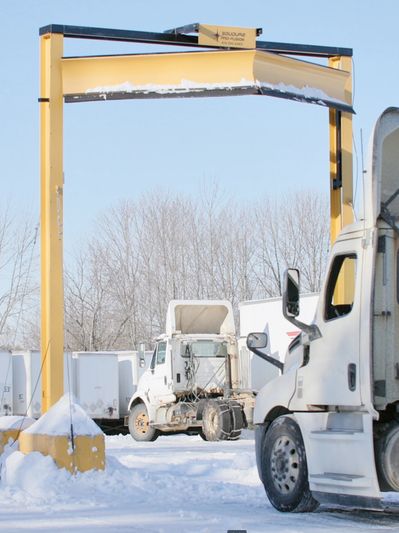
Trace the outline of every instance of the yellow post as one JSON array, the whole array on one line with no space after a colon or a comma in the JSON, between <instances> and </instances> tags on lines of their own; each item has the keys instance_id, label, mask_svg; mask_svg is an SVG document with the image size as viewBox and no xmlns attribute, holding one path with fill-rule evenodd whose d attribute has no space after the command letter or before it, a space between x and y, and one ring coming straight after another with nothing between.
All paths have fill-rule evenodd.
<instances>
[{"instance_id":1,"label":"yellow post","mask_svg":"<svg viewBox=\"0 0 399 533\"><path fill-rule=\"evenodd\" d=\"M352 114L345 112L341 112L341 153L338 154L337 137L337 117L340 112L334 109L329 109L330 131L330 230L331 243L334 243L339 233L344 226L353 222L353 171L352 138ZM350 57L334 57L329 59L329 66L338 69L351 73L345 84L346 102L352 102L352 66ZM341 160L341 170L342 182L339 187L335 187L334 184L338 176L338 157L340 154Z\"/></svg>"},{"instance_id":2,"label":"yellow post","mask_svg":"<svg viewBox=\"0 0 399 533\"><path fill-rule=\"evenodd\" d=\"M41 335L42 377L42 413L46 412L63 394L64 313L63 290L63 109L62 76L63 35L55 34L48 34L41 37L40 117L41 123L41 287Z\"/></svg>"},{"instance_id":3,"label":"yellow post","mask_svg":"<svg viewBox=\"0 0 399 533\"><path fill-rule=\"evenodd\" d=\"M63 35L57 34L46 34L41 37L41 77L40 81L41 157L41 341L42 367L42 416L37 423L40 427L34 431L22 432L19 438L20 451L26 454L35 451L51 456L60 468L66 468L72 472L105 468L104 436L101 431L93 437L80 435L78 431L74 431L74 438L69 433L69 419L67 423L68 431L55 436L53 429L47 433L43 422L50 407L65 422L65 412L56 410L67 400L59 401L63 393L64 335L63 249L63 99L62 74ZM77 411L70 405L70 413Z\"/></svg>"},{"instance_id":4,"label":"yellow post","mask_svg":"<svg viewBox=\"0 0 399 533\"><path fill-rule=\"evenodd\" d=\"M342 228L353 222L353 190L352 117L351 113L341 112L331 108L329 112L330 128L330 239L333 244ZM337 284L334 299L336 303L345 303L353 301L354 284L354 265L351 263L346 265L343 274ZM329 67L340 69L350 73L345 85L345 94L347 103L352 101L352 61L350 57L334 57L329 59ZM339 164L341 168L342 183L337 183ZM339 145L337 135L339 115L341 122Z\"/></svg>"}]
</instances>

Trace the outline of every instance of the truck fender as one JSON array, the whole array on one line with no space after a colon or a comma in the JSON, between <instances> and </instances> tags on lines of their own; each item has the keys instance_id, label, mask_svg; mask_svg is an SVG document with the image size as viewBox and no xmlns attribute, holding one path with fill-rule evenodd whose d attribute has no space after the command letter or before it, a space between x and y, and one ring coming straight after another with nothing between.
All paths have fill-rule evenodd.
<instances>
[{"instance_id":1,"label":"truck fender","mask_svg":"<svg viewBox=\"0 0 399 533\"><path fill-rule=\"evenodd\" d=\"M292 397L295 392L296 386L296 368L291 369L287 373L277 377L269 382L261 389L256 397L253 424L261 424L270 419L270 413L274 412L276 408L283 410L282 413L290 411L289 406ZM273 421L273 417L270 421Z\"/></svg>"},{"instance_id":2,"label":"truck fender","mask_svg":"<svg viewBox=\"0 0 399 533\"><path fill-rule=\"evenodd\" d=\"M130 412L131 408L135 405L139 403L144 403L147 409L147 412L149 412L150 407L148 402L146 398L140 393L136 392L131 398L128 405L128 412Z\"/></svg>"}]
</instances>

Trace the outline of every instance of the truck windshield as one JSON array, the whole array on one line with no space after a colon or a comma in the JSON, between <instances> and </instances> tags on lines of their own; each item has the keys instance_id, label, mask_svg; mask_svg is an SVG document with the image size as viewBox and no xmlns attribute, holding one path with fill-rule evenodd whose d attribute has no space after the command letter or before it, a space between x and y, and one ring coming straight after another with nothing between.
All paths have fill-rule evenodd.
<instances>
[{"instance_id":1,"label":"truck windshield","mask_svg":"<svg viewBox=\"0 0 399 533\"><path fill-rule=\"evenodd\" d=\"M192 356L199 357L223 357L227 356L227 343L222 341L202 340L190 342L183 342L181 346L181 355L184 357L188 357Z\"/></svg>"}]
</instances>

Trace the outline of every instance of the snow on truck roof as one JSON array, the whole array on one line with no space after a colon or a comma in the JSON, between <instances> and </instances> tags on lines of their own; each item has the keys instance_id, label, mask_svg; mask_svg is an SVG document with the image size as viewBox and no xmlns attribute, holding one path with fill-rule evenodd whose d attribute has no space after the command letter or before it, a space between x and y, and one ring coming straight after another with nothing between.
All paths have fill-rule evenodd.
<instances>
[{"instance_id":1,"label":"snow on truck roof","mask_svg":"<svg viewBox=\"0 0 399 533\"><path fill-rule=\"evenodd\" d=\"M172 300L169 304L167 313L166 326L166 335L170 336L178 332L182 334L230 334L235 335L235 329L233 312L231 303L226 300Z\"/></svg>"}]
</instances>

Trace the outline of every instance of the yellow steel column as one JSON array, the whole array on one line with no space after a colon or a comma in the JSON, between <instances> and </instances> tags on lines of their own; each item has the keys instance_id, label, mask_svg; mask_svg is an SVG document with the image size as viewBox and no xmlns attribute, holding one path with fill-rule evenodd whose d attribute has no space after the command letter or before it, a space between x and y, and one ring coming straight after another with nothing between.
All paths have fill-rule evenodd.
<instances>
[{"instance_id":1,"label":"yellow steel column","mask_svg":"<svg viewBox=\"0 0 399 533\"><path fill-rule=\"evenodd\" d=\"M353 222L353 171L352 138L352 114L345 112L341 112L341 157L342 183L340 187L335 188L334 183L337 177L338 165L337 131L336 122L338 111L334 109L329 109L330 135L330 235L331 243L334 243L339 233L344 226ZM334 57L329 59L329 67L336 68L351 73L352 69L351 61L351 57ZM347 98L347 102L352 102L352 75L346 80L345 91Z\"/></svg>"},{"instance_id":2,"label":"yellow steel column","mask_svg":"<svg viewBox=\"0 0 399 533\"><path fill-rule=\"evenodd\" d=\"M340 148L337 142L337 126L338 110L329 109L330 131L330 239L333 244L342 228L353 222L353 158L352 149L353 145L352 130L352 114L344 112L341 113L341 123ZM343 276L339 277L334 296L335 304L351 303L354 290L354 264L350 263L344 265ZM329 67L338 68L350 73L345 86L345 91L348 103L352 101L352 68L351 57L341 57L329 58ZM338 175L338 160L340 156L342 182L339 187L333 187Z\"/></svg>"},{"instance_id":3,"label":"yellow steel column","mask_svg":"<svg viewBox=\"0 0 399 533\"><path fill-rule=\"evenodd\" d=\"M63 105L61 60L63 53L63 35L47 34L41 37L41 77L40 81L41 159L41 352L43 373L42 374L42 413L46 412L63 394L64 313L63 282Z\"/></svg>"}]
</instances>

